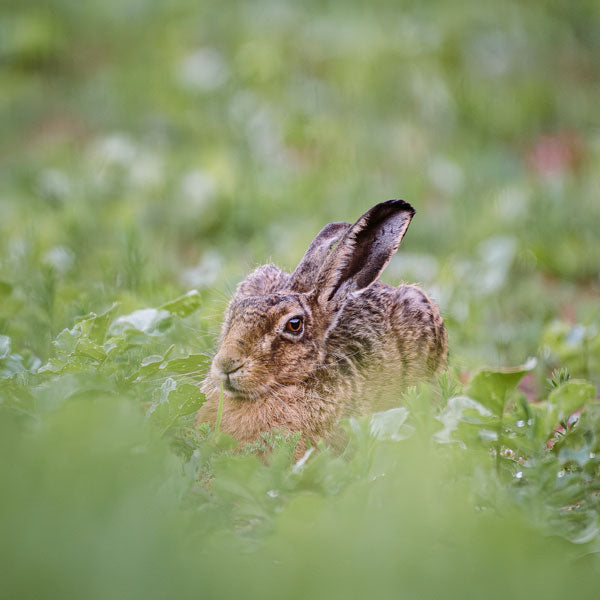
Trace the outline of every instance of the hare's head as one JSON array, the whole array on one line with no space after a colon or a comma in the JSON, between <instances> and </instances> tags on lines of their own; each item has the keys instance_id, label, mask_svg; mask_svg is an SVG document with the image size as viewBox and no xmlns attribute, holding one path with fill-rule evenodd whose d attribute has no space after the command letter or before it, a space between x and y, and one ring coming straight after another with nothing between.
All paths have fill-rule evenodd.
<instances>
[{"instance_id":1,"label":"hare's head","mask_svg":"<svg viewBox=\"0 0 600 600\"><path fill-rule=\"evenodd\" d=\"M220 387L229 397L251 400L292 388L304 387L317 376L327 354L327 338L343 316L343 307L349 296L360 293L375 281L396 250L414 214L412 207L400 199L377 204L353 225L342 223L329 223L314 239L296 270L289 276L270 264L254 271L239 287L228 308L223 327L220 346L203 387L207 394L218 394Z\"/></svg>"}]
</instances>

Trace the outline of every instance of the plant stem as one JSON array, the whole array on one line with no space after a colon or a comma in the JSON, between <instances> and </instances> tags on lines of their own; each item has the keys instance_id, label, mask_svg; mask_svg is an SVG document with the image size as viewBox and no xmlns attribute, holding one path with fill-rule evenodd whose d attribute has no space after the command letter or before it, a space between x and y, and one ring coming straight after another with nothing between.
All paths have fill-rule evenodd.
<instances>
[{"instance_id":1,"label":"plant stem","mask_svg":"<svg viewBox=\"0 0 600 600\"><path fill-rule=\"evenodd\" d=\"M219 404L217 414L217 416L215 426L215 431L217 434L220 430L220 426L222 417L223 409L223 401L224 399L223 394L223 390L222 383L220 389Z\"/></svg>"}]
</instances>

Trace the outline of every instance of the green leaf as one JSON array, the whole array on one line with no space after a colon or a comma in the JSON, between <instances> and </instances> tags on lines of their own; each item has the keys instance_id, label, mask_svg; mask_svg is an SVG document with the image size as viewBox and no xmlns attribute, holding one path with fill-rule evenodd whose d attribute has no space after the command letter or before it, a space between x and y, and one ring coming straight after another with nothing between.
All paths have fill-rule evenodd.
<instances>
[{"instance_id":1,"label":"green leaf","mask_svg":"<svg viewBox=\"0 0 600 600\"><path fill-rule=\"evenodd\" d=\"M132 332L140 332L150 336L155 336L160 335L171 326L171 315L169 311L161 309L150 308L146 308L119 317L111 323L108 332L111 336L116 336Z\"/></svg>"},{"instance_id":2,"label":"green leaf","mask_svg":"<svg viewBox=\"0 0 600 600\"><path fill-rule=\"evenodd\" d=\"M167 361L166 359L171 353L175 346L173 344L167 351L164 356L158 355L152 355L144 358L136 375L138 379L146 379L154 375L159 372L164 373L173 373L191 375L200 375L204 373L210 361L210 356L203 354L192 354L184 357L180 357Z\"/></svg>"},{"instance_id":3,"label":"green leaf","mask_svg":"<svg viewBox=\"0 0 600 600\"><path fill-rule=\"evenodd\" d=\"M372 436L379 440L400 441L410 437L414 432L414 427L405 423L409 415L409 411L404 407L397 407L386 411L375 413L371 416L370 423L370 431Z\"/></svg>"},{"instance_id":4,"label":"green leaf","mask_svg":"<svg viewBox=\"0 0 600 600\"><path fill-rule=\"evenodd\" d=\"M64 358L51 358L39 369L38 373L52 373L56 374L73 373L78 373L82 371L87 371L96 364L90 362L90 357L84 356L78 356L74 354Z\"/></svg>"},{"instance_id":5,"label":"green leaf","mask_svg":"<svg viewBox=\"0 0 600 600\"><path fill-rule=\"evenodd\" d=\"M53 342L53 344L60 354L65 355L70 355L75 349L78 340L81 336L81 328L76 325L71 329L65 329L60 332Z\"/></svg>"},{"instance_id":6,"label":"green leaf","mask_svg":"<svg viewBox=\"0 0 600 600\"><path fill-rule=\"evenodd\" d=\"M34 416L35 402L35 398L29 389L24 385L20 384L13 380L4 380L0 382L0 408L6 408L18 413Z\"/></svg>"},{"instance_id":7,"label":"green leaf","mask_svg":"<svg viewBox=\"0 0 600 600\"><path fill-rule=\"evenodd\" d=\"M505 411L506 403L519 384L524 375L534 369L536 365L536 358L531 358L523 365L511 368L503 369L484 369L475 374L469 382L466 388L465 392L467 396L475 400L483 406L490 410L494 415L499 416Z\"/></svg>"},{"instance_id":8,"label":"green leaf","mask_svg":"<svg viewBox=\"0 0 600 600\"><path fill-rule=\"evenodd\" d=\"M150 355L141 360L140 367L135 375L131 378L139 380L144 379L156 374L159 370L160 365L164 363L164 357L161 355Z\"/></svg>"},{"instance_id":9,"label":"green leaf","mask_svg":"<svg viewBox=\"0 0 600 600\"><path fill-rule=\"evenodd\" d=\"M11 341L9 337L5 335L0 335L0 360L6 358L10 354L11 346Z\"/></svg>"},{"instance_id":10,"label":"green leaf","mask_svg":"<svg viewBox=\"0 0 600 600\"><path fill-rule=\"evenodd\" d=\"M485 425L485 431L495 429L499 420L487 407L468 396L456 396L448 400L447 405L438 418L444 427L433 436L439 443L446 443L457 442L465 448L465 441L472 441L481 439L481 425Z\"/></svg>"},{"instance_id":11,"label":"green leaf","mask_svg":"<svg viewBox=\"0 0 600 600\"><path fill-rule=\"evenodd\" d=\"M164 310L181 317L185 317L193 313L200 307L201 299L199 292L196 290L191 290L184 295L179 297L160 306L160 310Z\"/></svg>"},{"instance_id":12,"label":"green leaf","mask_svg":"<svg viewBox=\"0 0 600 600\"><path fill-rule=\"evenodd\" d=\"M64 371L67 362L63 359L54 358L50 358L46 363L39 368L39 373L51 373L58 374Z\"/></svg>"},{"instance_id":13,"label":"green leaf","mask_svg":"<svg viewBox=\"0 0 600 600\"><path fill-rule=\"evenodd\" d=\"M238 445L238 441L233 438L227 434L220 431L214 433L212 437L212 441L216 449L225 452L235 449Z\"/></svg>"},{"instance_id":14,"label":"green leaf","mask_svg":"<svg viewBox=\"0 0 600 600\"><path fill-rule=\"evenodd\" d=\"M589 382L582 380L572 380L551 391L547 401L558 409L557 413L559 421L566 420L574 412L595 398L596 394L596 389L594 385Z\"/></svg>"},{"instance_id":15,"label":"green leaf","mask_svg":"<svg viewBox=\"0 0 600 600\"><path fill-rule=\"evenodd\" d=\"M125 334L111 337L102 345L107 357L113 357L121 352L124 352L128 348L130 344L130 340Z\"/></svg>"},{"instance_id":16,"label":"green leaf","mask_svg":"<svg viewBox=\"0 0 600 600\"><path fill-rule=\"evenodd\" d=\"M534 435L539 444L545 443L559 424L558 411L558 407L553 403L546 401L535 403L531 403L529 406L531 412L534 417Z\"/></svg>"},{"instance_id":17,"label":"green leaf","mask_svg":"<svg viewBox=\"0 0 600 600\"><path fill-rule=\"evenodd\" d=\"M40 362L37 357L31 356L25 358L20 354L15 353L9 355L3 359L0 365L0 378L11 378L17 374L29 371L34 371L39 368Z\"/></svg>"},{"instance_id":18,"label":"green leaf","mask_svg":"<svg viewBox=\"0 0 600 600\"><path fill-rule=\"evenodd\" d=\"M118 302L115 302L108 310L101 314L92 318L92 326L89 335L90 339L96 344L102 344L105 338L108 328L113 320L116 313L120 305Z\"/></svg>"},{"instance_id":19,"label":"green leaf","mask_svg":"<svg viewBox=\"0 0 600 600\"><path fill-rule=\"evenodd\" d=\"M572 375L588 377L590 373L598 372L600 368L600 331L597 325L591 324L587 326L579 323L574 324L558 321L548 326L545 331L541 344L544 352L552 362L559 364L564 367L568 368Z\"/></svg>"},{"instance_id":20,"label":"green leaf","mask_svg":"<svg viewBox=\"0 0 600 600\"><path fill-rule=\"evenodd\" d=\"M197 386L187 383L177 383L174 379L169 377L165 381L160 388L158 398L152 404L147 412L147 417L159 427L164 432L171 428L180 417L192 414L198 410L205 401L205 397Z\"/></svg>"},{"instance_id":21,"label":"green leaf","mask_svg":"<svg viewBox=\"0 0 600 600\"><path fill-rule=\"evenodd\" d=\"M13 288L9 283L0 280L0 300L3 300L7 298L11 295Z\"/></svg>"},{"instance_id":22,"label":"green leaf","mask_svg":"<svg viewBox=\"0 0 600 600\"><path fill-rule=\"evenodd\" d=\"M75 350L73 354L82 356L90 358L96 361L102 361L106 358L106 354L103 348L94 343L93 341L88 338L82 338L77 344Z\"/></svg>"},{"instance_id":23,"label":"green leaf","mask_svg":"<svg viewBox=\"0 0 600 600\"><path fill-rule=\"evenodd\" d=\"M159 396L151 405L146 414L146 416L160 428L166 430L168 427L171 420L170 415L169 396L170 392L176 389L176 383L174 379L168 378L161 386L159 392Z\"/></svg>"},{"instance_id":24,"label":"green leaf","mask_svg":"<svg viewBox=\"0 0 600 600\"><path fill-rule=\"evenodd\" d=\"M159 366L161 371L171 372L181 374L196 374L200 372L203 373L205 369L210 362L210 357L205 354L192 354L185 357L175 358Z\"/></svg>"},{"instance_id":25,"label":"green leaf","mask_svg":"<svg viewBox=\"0 0 600 600\"><path fill-rule=\"evenodd\" d=\"M173 409L173 412L177 417L192 414L197 411L201 407L205 400L204 395L196 385L186 383L176 385L176 389L169 393L169 402Z\"/></svg>"}]
</instances>

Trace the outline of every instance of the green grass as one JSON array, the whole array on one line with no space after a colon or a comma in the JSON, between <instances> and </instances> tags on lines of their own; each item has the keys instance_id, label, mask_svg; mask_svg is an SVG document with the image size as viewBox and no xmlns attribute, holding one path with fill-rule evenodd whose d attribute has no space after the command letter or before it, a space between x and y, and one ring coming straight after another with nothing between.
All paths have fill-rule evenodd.
<instances>
[{"instance_id":1,"label":"green grass","mask_svg":"<svg viewBox=\"0 0 600 600\"><path fill-rule=\"evenodd\" d=\"M102 2L6 2L0 13L0 550L1 598L274 597L527 598L596 597L599 572L600 342L600 133L597 116L600 99L600 10L596 2L370 2ZM403 410L346 422L349 444L341 457L322 447L301 467L292 461L293 441L273 431L261 444L236 452L231 438L192 423L203 398L197 387L213 351L223 309L236 283L254 266L271 260L292 269L315 233L328 221L354 219L378 201L404 197L418 212L384 280L420 282L442 307L450 338L451 368L435 386L412 389L399 400ZM260 446L274 449L268 466L252 454Z\"/></svg>"}]
</instances>

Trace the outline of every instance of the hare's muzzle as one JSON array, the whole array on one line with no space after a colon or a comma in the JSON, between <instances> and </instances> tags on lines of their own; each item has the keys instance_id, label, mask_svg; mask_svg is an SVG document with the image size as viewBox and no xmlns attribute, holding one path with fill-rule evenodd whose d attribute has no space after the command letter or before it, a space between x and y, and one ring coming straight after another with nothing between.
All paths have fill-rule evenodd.
<instances>
[{"instance_id":1,"label":"hare's muzzle","mask_svg":"<svg viewBox=\"0 0 600 600\"><path fill-rule=\"evenodd\" d=\"M226 356L222 357L216 357L215 362L217 367L223 374L228 375L240 369L243 365L243 360L240 358Z\"/></svg>"},{"instance_id":2,"label":"hare's muzzle","mask_svg":"<svg viewBox=\"0 0 600 600\"><path fill-rule=\"evenodd\" d=\"M242 358L230 356L221 356L217 355L214 360L213 363L215 374L222 384L224 389L232 393L239 393L240 389L236 384L236 374L242 369L244 362Z\"/></svg>"}]
</instances>

